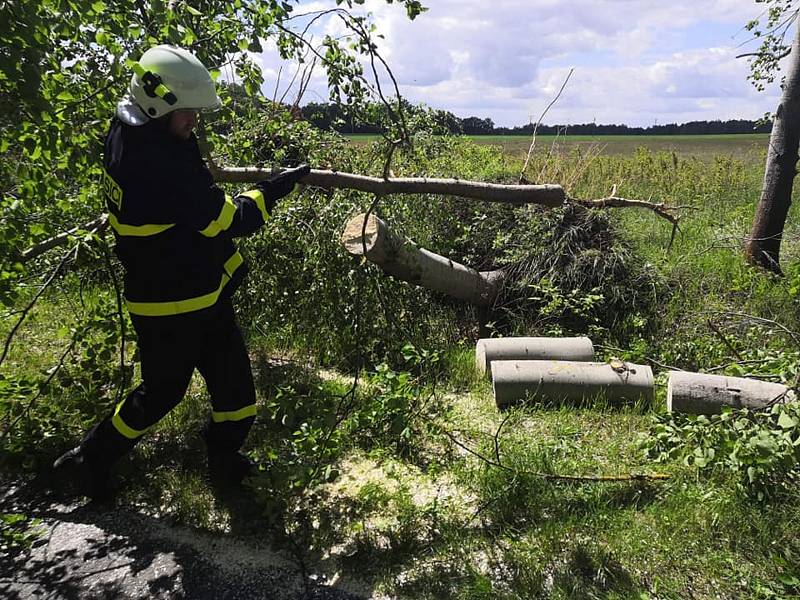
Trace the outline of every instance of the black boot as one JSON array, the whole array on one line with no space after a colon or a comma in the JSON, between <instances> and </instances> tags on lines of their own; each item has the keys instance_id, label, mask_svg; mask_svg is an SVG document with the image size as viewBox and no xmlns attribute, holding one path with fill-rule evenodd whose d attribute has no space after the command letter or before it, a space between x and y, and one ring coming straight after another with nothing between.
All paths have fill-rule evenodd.
<instances>
[{"instance_id":1,"label":"black boot","mask_svg":"<svg viewBox=\"0 0 800 600\"><path fill-rule=\"evenodd\" d=\"M66 452L55 461L52 466L52 481L54 489L86 496L95 502L106 503L113 499L112 489L110 483L110 470L106 467L90 460L82 447L78 446Z\"/></svg>"},{"instance_id":2,"label":"black boot","mask_svg":"<svg viewBox=\"0 0 800 600\"><path fill-rule=\"evenodd\" d=\"M258 473L257 465L248 457L240 452L228 451L216 451L210 447L208 455L208 469L210 479L213 485L225 487L237 487L241 485L244 479Z\"/></svg>"}]
</instances>

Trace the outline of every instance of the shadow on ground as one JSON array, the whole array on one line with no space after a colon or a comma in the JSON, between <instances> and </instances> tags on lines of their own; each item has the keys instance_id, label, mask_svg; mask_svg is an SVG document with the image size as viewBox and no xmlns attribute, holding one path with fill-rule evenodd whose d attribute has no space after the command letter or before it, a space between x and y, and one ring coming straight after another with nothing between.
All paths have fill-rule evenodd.
<instances>
[{"instance_id":1,"label":"shadow on ground","mask_svg":"<svg viewBox=\"0 0 800 600\"><path fill-rule=\"evenodd\" d=\"M238 598L355 600L362 597L327 582L322 575L315 579L300 572L290 553L275 549L266 541L254 539L242 540L226 534L215 534L186 527L175 527L129 508L98 506L91 503L61 502L24 483L18 482L0 488L0 513L18 512L41 521L41 534L29 549L0 552L0 597L10 600L33 598L65 599L110 598L142 599L163 598L217 599Z\"/></svg>"}]
</instances>

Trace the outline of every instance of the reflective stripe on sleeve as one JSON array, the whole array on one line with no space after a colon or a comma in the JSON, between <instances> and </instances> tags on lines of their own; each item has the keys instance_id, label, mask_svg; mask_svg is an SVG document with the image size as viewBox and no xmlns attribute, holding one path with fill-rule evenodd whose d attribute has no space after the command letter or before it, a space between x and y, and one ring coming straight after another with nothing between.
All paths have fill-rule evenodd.
<instances>
[{"instance_id":1,"label":"reflective stripe on sleeve","mask_svg":"<svg viewBox=\"0 0 800 600\"><path fill-rule=\"evenodd\" d=\"M229 421L240 421L249 417L255 417L257 412L255 403L235 411L220 412L212 411L212 421L215 423L219 423Z\"/></svg>"},{"instance_id":2,"label":"reflective stripe on sleeve","mask_svg":"<svg viewBox=\"0 0 800 600\"><path fill-rule=\"evenodd\" d=\"M114 230L121 236L138 237L144 237L156 235L174 227L175 224L157 224L131 225L120 223L113 213L109 213L108 217L109 223Z\"/></svg>"},{"instance_id":3,"label":"reflective stripe on sleeve","mask_svg":"<svg viewBox=\"0 0 800 600\"><path fill-rule=\"evenodd\" d=\"M232 277L234 273L242 264L244 260L241 254L237 251L224 263L223 268L228 275Z\"/></svg>"},{"instance_id":4,"label":"reflective stripe on sleeve","mask_svg":"<svg viewBox=\"0 0 800 600\"><path fill-rule=\"evenodd\" d=\"M197 297L174 301L162 302L133 302L126 299L126 304L130 313L142 316L169 316L192 312L213 306L217 301L221 293L243 261L241 254L237 250L223 265L224 271L218 288L211 292Z\"/></svg>"},{"instance_id":5,"label":"reflective stripe on sleeve","mask_svg":"<svg viewBox=\"0 0 800 600\"><path fill-rule=\"evenodd\" d=\"M236 206L230 198L226 197L222 208L219 215L209 223L207 227L199 232L206 237L213 237L226 230L231 226L234 217L236 213Z\"/></svg>"},{"instance_id":6,"label":"reflective stripe on sleeve","mask_svg":"<svg viewBox=\"0 0 800 600\"><path fill-rule=\"evenodd\" d=\"M147 429L143 430L136 430L128 426L122 419L119 414L120 411L125 400L119 402L112 418L112 424L120 434L129 439L135 439L144 435L147 431Z\"/></svg>"},{"instance_id":7,"label":"reflective stripe on sleeve","mask_svg":"<svg viewBox=\"0 0 800 600\"><path fill-rule=\"evenodd\" d=\"M242 196L247 197L255 201L256 204L262 214L262 218L266 222L269 217L269 214L266 208L264 194L259 190L249 190L238 195Z\"/></svg>"}]
</instances>

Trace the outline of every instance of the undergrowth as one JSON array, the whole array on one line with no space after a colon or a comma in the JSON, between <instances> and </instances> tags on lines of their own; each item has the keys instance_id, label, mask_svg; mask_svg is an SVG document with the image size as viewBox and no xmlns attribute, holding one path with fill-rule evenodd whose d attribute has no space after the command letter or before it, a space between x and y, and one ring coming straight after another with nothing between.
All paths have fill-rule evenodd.
<instances>
[{"instance_id":1,"label":"undergrowth","mask_svg":"<svg viewBox=\"0 0 800 600\"><path fill-rule=\"evenodd\" d=\"M641 209L594 211L569 206L551 211L430 196L380 198L375 212L421 246L481 270L506 269L509 280L495 308L483 315L450 299L388 278L376 267L346 255L338 240L346 220L373 205L375 198L358 192L306 189L282 202L262 233L242 243L252 271L234 300L253 355L259 414L246 449L264 468L250 483L266 521L260 533L281 528L308 564L361 575L377 592L412 598L788 598L800 592L800 492L797 481L798 416L796 404L753 414L729 412L706 419L663 415L663 385L653 406L613 407L599 401L578 407L519 407L501 415L494 407L490 383L475 375L473 348L481 325L493 335L590 335L601 359L616 357L653 366L662 385L669 367L767 379L797 385L800 278L797 207L792 210L784 242L785 277L781 279L745 267L740 252L758 194L761 167L721 156L710 161L642 150L629 157L580 152L535 156L526 177L534 183L563 183L573 198L602 198L617 184L619 196L688 205L673 243L671 224ZM115 403L120 375L116 302L106 272L71 263L67 277L38 304L5 363L0 388L3 427L19 417L19 424L3 441L3 468L18 475L37 471ZM183 403L147 437L121 471L130 473L124 500L151 512L218 532L254 524L211 494L203 479L203 450L197 432L208 415L207 393L196 379ZM266 166L306 161L320 167L381 175L386 154L379 144L358 148L296 122L270 125L286 116L271 114L233 136L229 155ZM396 176L447 176L510 183L518 181L520 162L490 146L420 134L412 150L396 153L392 167ZM546 475L658 474L671 476L668 481L586 482L547 479ZM22 539L23 523L12 516L11 540ZM136 384L135 369L125 368L127 386ZM13 313L2 320L2 333L10 331ZM127 363L135 359L129 327ZM19 297L23 303L36 292L33 286ZM62 368L50 370L68 348Z\"/></svg>"}]
</instances>

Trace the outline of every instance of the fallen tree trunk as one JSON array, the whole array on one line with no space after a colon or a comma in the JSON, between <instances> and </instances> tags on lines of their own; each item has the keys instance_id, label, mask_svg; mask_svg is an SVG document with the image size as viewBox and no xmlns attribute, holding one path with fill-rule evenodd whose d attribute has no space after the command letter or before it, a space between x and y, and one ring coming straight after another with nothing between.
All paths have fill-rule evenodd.
<instances>
[{"instance_id":1,"label":"fallen tree trunk","mask_svg":"<svg viewBox=\"0 0 800 600\"><path fill-rule=\"evenodd\" d=\"M527 400L545 399L557 402L578 402L596 397L601 397L612 403L643 401L652 402L654 395L654 381L652 369L648 366L626 363L623 368L618 369L606 363L542 360L523 360L519 361L494 361L491 365L494 396L497 408L504 408L514 403Z\"/></svg>"},{"instance_id":2,"label":"fallen tree trunk","mask_svg":"<svg viewBox=\"0 0 800 600\"><path fill-rule=\"evenodd\" d=\"M566 202L565 190L560 185L508 185L440 178L392 178L388 179L324 170L313 170L301 180L303 184L329 189L350 189L382 195L393 194L429 194L448 195L517 205L536 204L557 208ZM222 168L209 164L209 168L217 182L233 183L255 183L270 177L281 170L249 168Z\"/></svg>"},{"instance_id":3,"label":"fallen tree trunk","mask_svg":"<svg viewBox=\"0 0 800 600\"><path fill-rule=\"evenodd\" d=\"M594 354L593 345L590 339L586 337L566 338L540 337L521 337L517 338L504 338L480 339L476 344L476 368L481 376L491 376L491 363L495 361L526 360L552 360L589 362L594 361Z\"/></svg>"},{"instance_id":4,"label":"fallen tree trunk","mask_svg":"<svg viewBox=\"0 0 800 600\"><path fill-rule=\"evenodd\" d=\"M670 412L707 415L720 413L723 407L744 408L755 410L762 409L778 402L794 401L795 395L793 391L781 384L752 379L678 371L670 371L667 393L667 407Z\"/></svg>"},{"instance_id":5,"label":"fallen tree trunk","mask_svg":"<svg viewBox=\"0 0 800 600\"><path fill-rule=\"evenodd\" d=\"M393 232L386 223L374 215L365 220L366 214L359 214L348 221L341 238L342 244L349 253L356 256L364 256L387 273L397 278L479 306L488 306L493 303L504 281L503 271L480 272L417 246L409 240Z\"/></svg>"}]
</instances>

